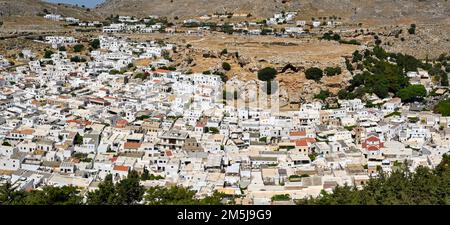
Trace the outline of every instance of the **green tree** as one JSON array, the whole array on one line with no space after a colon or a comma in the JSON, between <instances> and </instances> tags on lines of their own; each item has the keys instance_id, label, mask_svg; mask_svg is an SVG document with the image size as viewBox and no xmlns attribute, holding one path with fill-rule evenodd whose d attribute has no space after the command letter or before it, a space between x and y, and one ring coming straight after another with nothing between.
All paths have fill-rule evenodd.
<instances>
[{"instance_id":1,"label":"green tree","mask_svg":"<svg viewBox=\"0 0 450 225\"><path fill-rule=\"evenodd\" d=\"M319 94L315 95L314 98L317 99L324 100L330 96L332 94L327 90L321 90Z\"/></svg>"},{"instance_id":2,"label":"green tree","mask_svg":"<svg viewBox=\"0 0 450 225\"><path fill-rule=\"evenodd\" d=\"M98 39L94 39L90 42L90 46L94 49L99 49L100 47L100 40Z\"/></svg>"},{"instance_id":3,"label":"green tree","mask_svg":"<svg viewBox=\"0 0 450 225\"><path fill-rule=\"evenodd\" d=\"M269 67L267 67L258 71L258 79L262 81L270 81L274 79L275 79L276 75L277 75L277 71L273 68Z\"/></svg>"},{"instance_id":4,"label":"green tree","mask_svg":"<svg viewBox=\"0 0 450 225\"><path fill-rule=\"evenodd\" d=\"M324 71L327 76L333 76L338 75L342 73L342 71L340 67L326 67Z\"/></svg>"},{"instance_id":5,"label":"green tree","mask_svg":"<svg viewBox=\"0 0 450 225\"><path fill-rule=\"evenodd\" d=\"M76 187L70 186L56 187L50 186L46 186L41 190L34 190L27 194L24 201L26 205L77 205L82 204L82 197L79 191Z\"/></svg>"},{"instance_id":6,"label":"green tree","mask_svg":"<svg viewBox=\"0 0 450 225\"><path fill-rule=\"evenodd\" d=\"M434 112L442 115L443 116L450 116L450 99L446 99L441 101L434 107Z\"/></svg>"},{"instance_id":7,"label":"green tree","mask_svg":"<svg viewBox=\"0 0 450 225\"><path fill-rule=\"evenodd\" d=\"M145 200L146 204L151 205L192 205L197 203L194 197L196 192L188 189L188 188L173 186L168 188L159 186L155 187L150 187L147 191L145 196Z\"/></svg>"},{"instance_id":8,"label":"green tree","mask_svg":"<svg viewBox=\"0 0 450 225\"><path fill-rule=\"evenodd\" d=\"M231 65L229 63L225 62L222 63L222 68L227 71L230 71L231 69Z\"/></svg>"},{"instance_id":9,"label":"green tree","mask_svg":"<svg viewBox=\"0 0 450 225\"><path fill-rule=\"evenodd\" d=\"M424 86L422 85L412 85L410 86L409 86L400 90L397 94L398 98L399 96L403 102L410 102L420 100L427 95L427 92Z\"/></svg>"},{"instance_id":10,"label":"green tree","mask_svg":"<svg viewBox=\"0 0 450 225\"><path fill-rule=\"evenodd\" d=\"M196 192L187 188L179 186L164 187L160 186L156 186L148 189L145 196L145 203L148 205L220 205L225 196L221 193L215 192L210 196L206 197L202 199L197 199L195 196Z\"/></svg>"},{"instance_id":11,"label":"green tree","mask_svg":"<svg viewBox=\"0 0 450 225\"><path fill-rule=\"evenodd\" d=\"M219 132L219 130L215 127L209 127L209 132L210 132L214 134L218 134Z\"/></svg>"},{"instance_id":12,"label":"green tree","mask_svg":"<svg viewBox=\"0 0 450 225\"><path fill-rule=\"evenodd\" d=\"M305 71L306 78L311 80L320 81L320 80L323 76L323 72L320 68L314 67L310 68Z\"/></svg>"},{"instance_id":13,"label":"green tree","mask_svg":"<svg viewBox=\"0 0 450 225\"><path fill-rule=\"evenodd\" d=\"M347 59L345 59L345 62L347 70L351 72L354 70L353 66L349 60Z\"/></svg>"},{"instance_id":14,"label":"green tree","mask_svg":"<svg viewBox=\"0 0 450 225\"><path fill-rule=\"evenodd\" d=\"M74 141L74 143L75 145L79 145L83 144L83 138L78 132L75 136Z\"/></svg>"},{"instance_id":15,"label":"green tree","mask_svg":"<svg viewBox=\"0 0 450 225\"><path fill-rule=\"evenodd\" d=\"M224 55L228 53L227 49L223 49L220 54L220 55Z\"/></svg>"},{"instance_id":16,"label":"green tree","mask_svg":"<svg viewBox=\"0 0 450 225\"><path fill-rule=\"evenodd\" d=\"M149 170L145 167L144 166L143 173L141 175L140 179L145 181L146 180L150 180L150 175Z\"/></svg>"},{"instance_id":17,"label":"green tree","mask_svg":"<svg viewBox=\"0 0 450 225\"><path fill-rule=\"evenodd\" d=\"M408 33L411 34L415 34L416 30L416 25L415 24L411 24L410 27L409 29L408 27Z\"/></svg>"},{"instance_id":18,"label":"green tree","mask_svg":"<svg viewBox=\"0 0 450 225\"><path fill-rule=\"evenodd\" d=\"M446 72L442 72L441 75L441 85L444 86L449 86L449 82L448 75Z\"/></svg>"},{"instance_id":19,"label":"green tree","mask_svg":"<svg viewBox=\"0 0 450 225\"><path fill-rule=\"evenodd\" d=\"M291 200L291 198L289 194L280 194L272 196L271 200L274 201L287 201Z\"/></svg>"},{"instance_id":20,"label":"green tree","mask_svg":"<svg viewBox=\"0 0 450 225\"><path fill-rule=\"evenodd\" d=\"M144 186L140 185L140 181L139 176L137 172L133 170L128 174L127 178L120 181L116 186L117 202L121 205L133 205L139 203L142 199L145 191Z\"/></svg>"},{"instance_id":21,"label":"green tree","mask_svg":"<svg viewBox=\"0 0 450 225\"><path fill-rule=\"evenodd\" d=\"M449 167L450 157L447 155L443 155L441 163L433 170L420 166L413 172L410 172L405 163L395 169L388 175L381 170L379 177L370 179L367 184L363 185L363 189L358 189L354 186L339 186L334 189L332 193L322 191L319 197L315 198L309 198L303 199L297 202L299 204L309 204L328 205L335 204L370 205L374 204L379 205L433 205L450 204L450 172Z\"/></svg>"},{"instance_id":22,"label":"green tree","mask_svg":"<svg viewBox=\"0 0 450 225\"><path fill-rule=\"evenodd\" d=\"M362 60L363 56L363 55L360 54L359 50L357 50L352 54L353 58L353 61L351 62L358 62Z\"/></svg>"},{"instance_id":23,"label":"green tree","mask_svg":"<svg viewBox=\"0 0 450 225\"><path fill-rule=\"evenodd\" d=\"M117 202L117 197L114 183L113 182L112 176L113 175L109 174L105 177L104 181L99 184L97 190L90 192L87 193L87 195L86 204L91 205L116 205L118 201Z\"/></svg>"},{"instance_id":24,"label":"green tree","mask_svg":"<svg viewBox=\"0 0 450 225\"><path fill-rule=\"evenodd\" d=\"M86 59L82 57L76 56L74 56L69 59L71 60L69 61L78 63L81 62L86 62Z\"/></svg>"},{"instance_id":25,"label":"green tree","mask_svg":"<svg viewBox=\"0 0 450 225\"><path fill-rule=\"evenodd\" d=\"M9 182L7 182L0 186L0 205L19 205L24 203L25 193L25 192L17 190L17 186L14 185Z\"/></svg>"},{"instance_id":26,"label":"green tree","mask_svg":"<svg viewBox=\"0 0 450 225\"><path fill-rule=\"evenodd\" d=\"M80 52L84 50L84 45L82 44L77 44L73 46L73 51L76 52Z\"/></svg>"},{"instance_id":27,"label":"green tree","mask_svg":"<svg viewBox=\"0 0 450 225\"><path fill-rule=\"evenodd\" d=\"M49 59L47 58L51 58L51 56L55 53L53 51L49 50L45 50L44 57L44 58Z\"/></svg>"}]
</instances>

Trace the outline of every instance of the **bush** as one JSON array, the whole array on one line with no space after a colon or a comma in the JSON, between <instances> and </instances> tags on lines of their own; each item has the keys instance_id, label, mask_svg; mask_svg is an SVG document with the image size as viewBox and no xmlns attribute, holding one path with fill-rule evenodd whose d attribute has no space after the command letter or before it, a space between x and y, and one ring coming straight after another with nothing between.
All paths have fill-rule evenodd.
<instances>
[{"instance_id":1,"label":"bush","mask_svg":"<svg viewBox=\"0 0 450 225\"><path fill-rule=\"evenodd\" d=\"M435 106L433 111L436 113L441 114L443 116L450 116L450 99L446 99L446 100L441 101Z\"/></svg>"},{"instance_id":2,"label":"bush","mask_svg":"<svg viewBox=\"0 0 450 225\"><path fill-rule=\"evenodd\" d=\"M145 80L146 79L150 76L149 75L148 73L139 73L135 75L134 78L137 79Z\"/></svg>"},{"instance_id":3,"label":"bush","mask_svg":"<svg viewBox=\"0 0 450 225\"><path fill-rule=\"evenodd\" d=\"M55 53L53 51L49 50L45 50L44 57L44 58L48 58L46 59L51 58L51 56Z\"/></svg>"},{"instance_id":4,"label":"bush","mask_svg":"<svg viewBox=\"0 0 450 225\"><path fill-rule=\"evenodd\" d=\"M409 86L400 90L397 94L398 98L399 96L403 102L410 102L418 100L420 100L427 95L427 92L424 86L422 85L413 85Z\"/></svg>"},{"instance_id":5,"label":"bush","mask_svg":"<svg viewBox=\"0 0 450 225\"><path fill-rule=\"evenodd\" d=\"M342 71L340 67L327 67L324 72L326 72L324 73L328 76L333 76L338 75L342 73Z\"/></svg>"},{"instance_id":6,"label":"bush","mask_svg":"<svg viewBox=\"0 0 450 225\"><path fill-rule=\"evenodd\" d=\"M174 71L176 71L176 67L172 66L167 66L169 67L165 66L163 66L158 69L160 69Z\"/></svg>"},{"instance_id":7,"label":"bush","mask_svg":"<svg viewBox=\"0 0 450 225\"><path fill-rule=\"evenodd\" d=\"M220 54L223 55L228 53L227 49L223 49Z\"/></svg>"},{"instance_id":8,"label":"bush","mask_svg":"<svg viewBox=\"0 0 450 225\"><path fill-rule=\"evenodd\" d=\"M314 98L317 99L324 100L330 96L332 94L327 90L321 90L319 94L315 95Z\"/></svg>"},{"instance_id":9,"label":"bush","mask_svg":"<svg viewBox=\"0 0 450 225\"><path fill-rule=\"evenodd\" d=\"M448 188L450 184L449 176L450 172L449 168L450 158L447 154L443 154L441 163L433 169L422 166L417 167L414 172L410 172L407 165L394 162L394 166L398 168L388 174L381 171L379 176L368 181L361 189L354 186L337 186L332 193L324 191L316 198L306 198L297 202L299 204L336 205L443 205L448 204Z\"/></svg>"},{"instance_id":10,"label":"bush","mask_svg":"<svg viewBox=\"0 0 450 225\"><path fill-rule=\"evenodd\" d=\"M82 57L76 56L72 57L71 57L70 61L73 62L79 63L82 62L86 62L86 59Z\"/></svg>"},{"instance_id":11,"label":"bush","mask_svg":"<svg viewBox=\"0 0 450 225\"><path fill-rule=\"evenodd\" d=\"M90 46L94 49L96 49L100 48L100 41L99 39L95 39L90 42Z\"/></svg>"},{"instance_id":12,"label":"bush","mask_svg":"<svg viewBox=\"0 0 450 225\"><path fill-rule=\"evenodd\" d=\"M121 72L115 69L113 69L109 71L109 74L114 75L118 74Z\"/></svg>"},{"instance_id":13,"label":"bush","mask_svg":"<svg viewBox=\"0 0 450 225\"><path fill-rule=\"evenodd\" d=\"M291 200L291 198L289 194L278 194L280 195L276 195L272 196L271 200L274 201L287 201Z\"/></svg>"},{"instance_id":14,"label":"bush","mask_svg":"<svg viewBox=\"0 0 450 225\"><path fill-rule=\"evenodd\" d=\"M347 58L345 61L347 70L351 72L354 70L353 66L349 60Z\"/></svg>"},{"instance_id":15,"label":"bush","mask_svg":"<svg viewBox=\"0 0 450 225\"><path fill-rule=\"evenodd\" d=\"M331 32L328 32L324 34L323 35L321 39L326 40L330 40L328 41L332 40L337 41L341 40L341 36L340 38L339 34L333 34L333 32L329 31Z\"/></svg>"},{"instance_id":16,"label":"bush","mask_svg":"<svg viewBox=\"0 0 450 225\"><path fill-rule=\"evenodd\" d=\"M84 50L84 45L80 44L75 45L73 47L73 51L76 52L80 52Z\"/></svg>"},{"instance_id":17,"label":"bush","mask_svg":"<svg viewBox=\"0 0 450 225\"><path fill-rule=\"evenodd\" d=\"M445 73L441 73L441 85L444 86L449 86L449 81L447 73L443 72Z\"/></svg>"},{"instance_id":18,"label":"bush","mask_svg":"<svg viewBox=\"0 0 450 225\"><path fill-rule=\"evenodd\" d=\"M214 134L218 134L219 132L219 130L218 129L214 127L210 127L209 130L210 133Z\"/></svg>"},{"instance_id":19,"label":"bush","mask_svg":"<svg viewBox=\"0 0 450 225\"><path fill-rule=\"evenodd\" d=\"M307 79L311 80L320 81L320 80L323 76L323 72L320 68L314 67L313 67L308 69L307 69L305 73Z\"/></svg>"},{"instance_id":20,"label":"bush","mask_svg":"<svg viewBox=\"0 0 450 225\"><path fill-rule=\"evenodd\" d=\"M262 81L269 81L273 80L276 76L277 75L277 71L274 68L268 67L265 68L258 71L258 79Z\"/></svg>"},{"instance_id":21,"label":"bush","mask_svg":"<svg viewBox=\"0 0 450 225\"><path fill-rule=\"evenodd\" d=\"M360 45L362 44L358 41L353 39L351 40L340 40L339 43L344 44L359 45Z\"/></svg>"},{"instance_id":22,"label":"bush","mask_svg":"<svg viewBox=\"0 0 450 225\"><path fill-rule=\"evenodd\" d=\"M415 24L411 24L409 30L408 28L408 33L411 34L415 34L416 25Z\"/></svg>"},{"instance_id":23,"label":"bush","mask_svg":"<svg viewBox=\"0 0 450 225\"><path fill-rule=\"evenodd\" d=\"M83 137L78 133L77 133L74 139L74 145L79 145L83 144Z\"/></svg>"},{"instance_id":24,"label":"bush","mask_svg":"<svg viewBox=\"0 0 450 225\"><path fill-rule=\"evenodd\" d=\"M230 71L231 69L231 65L229 63L225 62L222 63L222 68L227 71Z\"/></svg>"}]
</instances>

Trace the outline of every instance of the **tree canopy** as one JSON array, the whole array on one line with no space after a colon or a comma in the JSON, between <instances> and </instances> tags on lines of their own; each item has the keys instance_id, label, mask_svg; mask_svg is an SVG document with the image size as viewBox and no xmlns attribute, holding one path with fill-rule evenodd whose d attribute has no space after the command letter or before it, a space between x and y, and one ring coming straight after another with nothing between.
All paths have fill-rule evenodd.
<instances>
[{"instance_id":1,"label":"tree canopy","mask_svg":"<svg viewBox=\"0 0 450 225\"><path fill-rule=\"evenodd\" d=\"M353 186L337 186L331 194L323 190L318 198L308 198L300 200L296 203L301 204L328 205L344 204L359 205L431 205L450 204L450 170L449 166L450 160L450 155L444 155L441 163L434 169L430 169L426 167L419 166L413 173L403 164L398 170L394 170L389 176L381 171L379 178L371 178L368 183L364 185L362 189L358 189Z\"/></svg>"},{"instance_id":2,"label":"tree canopy","mask_svg":"<svg viewBox=\"0 0 450 225\"><path fill-rule=\"evenodd\" d=\"M381 98L385 98L389 96L389 94L395 95L408 93L408 90L414 89L419 87L406 88L410 86L409 79L406 75L406 72L413 71L417 71L419 67L425 69L430 69L430 65L422 62L412 56L398 53L388 53L381 46L376 46L371 50L365 50L364 52L354 51L352 62L357 63L357 67L361 72L356 73L350 81L350 84L345 91L341 91L339 95L340 98L361 98L367 93L376 95ZM349 60L346 60L347 69L353 69L353 67ZM407 101L411 100L407 95L403 100ZM420 92L420 95L415 97L423 97L427 94L423 96L423 92ZM401 89L405 89L401 93Z\"/></svg>"},{"instance_id":3,"label":"tree canopy","mask_svg":"<svg viewBox=\"0 0 450 225\"><path fill-rule=\"evenodd\" d=\"M217 192L214 192L212 196L209 196L202 199L199 199L195 197L196 192L187 188L178 186L167 187L157 186L156 187L152 187L147 190L145 198L145 204L150 205L221 205L221 202L224 197L224 195Z\"/></svg>"},{"instance_id":4,"label":"tree canopy","mask_svg":"<svg viewBox=\"0 0 450 225\"><path fill-rule=\"evenodd\" d=\"M427 92L424 86L422 85L411 85L407 87L400 90L397 94L398 98L399 96L403 102L409 102L418 101L422 100L423 97L426 97L427 93Z\"/></svg>"},{"instance_id":5,"label":"tree canopy","mask_svg":"<svg viewBox=\"0 0 450 225\"><path fill-rule=\"evenodd\" d=\"M342 72L341 68L338 66L336 67L326 67L324 71L327 76L333 76L341 74Z\"/></svg>"},{"instance_id":6,"label":"tree canopy","mask_svg":"<svg viewBox=\"0 0 450 225\"><path fill-rule=\"evenodd\" d=\"M93 39L90 43L90 44L93 49L97 49L100 48L100 40L98 39Z\"/></svg>"},{"instance_id":7,"label":"tree canopy","mask_svg":"<svg viewBox=\"0 0 450 225\"><path fill-rule=\"evenodd\" d=\"M450 116L450 99L446 99L441 101L435 106L433 111L436 113L441 114L443 115L441 116Z\"/></svg>"},{"instance_id":8,"label":"tree canopy","mask_svg":"<svg viewBox=\"0 0 450 225\"><path fill-rule=\"evenodd\" d=\"M318 81L323 77L323 73L322 69L315 67L314 67L307 69L305 72L306 78L312 80Z\"/></svg>"},{"instance_id":9,"label":"tree canopy","mask_svg":"<svg viewBox=\"0 0 450 225\"><path fill-rule=\"evenodd\" d=\"M258 79L262 81L270 81L274 79L275 79L276 75L277 75L277 71L273 68L269 67L267 67L258 71Z\"/></svg>"},{"instance_id":10,"label":"tree canopy","mask_svg":"<svg viewBox=\"0 0 450 225\"><path fill-rule=\"evenodd\" d=\"M80 44L77 44L73 46L73 51L76 52L80 52L84 50L84 45Z\"/></svg>"},{"instance_id":11,"label":"tree canopy","mask_svg":"<svg viewBox=\"0 0 450 225\"><path fill-rule=\"evenodd\" d=\"M222 63L222 68L227 71L231 70L231 65L229 63L225 62Z\"/></svg>"}]
</instances>

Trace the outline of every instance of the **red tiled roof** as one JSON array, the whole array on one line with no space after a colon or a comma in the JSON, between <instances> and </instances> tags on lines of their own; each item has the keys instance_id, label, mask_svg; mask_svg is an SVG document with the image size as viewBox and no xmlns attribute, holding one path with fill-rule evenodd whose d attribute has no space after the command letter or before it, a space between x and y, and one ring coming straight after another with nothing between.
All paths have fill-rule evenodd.
<instances>
[{"instance_id":1,"label":"red tiled roof","mask_svg":"<svg viewBox=\"0 0 450 225\"><path fill-rule=\"evenodd\" d=\"M124 149L138 149L141 145L143 143L130 142L126 142L124 145Z\"/></svg>"},{"instance_id":2,"label":"red tiled roof","mask_svg":"<svg viewBox=\"0 0 450 225\"><path fill-rule=\"evenodd\" d=\"M376 141L380 141L380 139L378 137L374 136L370 136L370 137L366 139L366 141L375 142Z\"/></svg>"},{"instance_id":3,"label":"red tiled roof","mask_svg":"<svg viewBox=\"0 0 450 225\"><path fill-rule=\"evenodd\" d=\"M306 147L310 144L308 143L312 143L316 141L315 140L314 138L302 138L302 139L291 141L296 143L294 144L298 147Z\"/></svg>"},{"instance_id":4,"label":"red tiled roof","mask_svg":"<svg viewBox=\"0 0 450 225\"><path fill-rule=\"evenodd\" d=\"M129 171L129 167L127 166L115 165L113 169L114 170L118 171L122 171L126 172Z\"/></svg>"},{"instance_id":5,"label":"red tiled roof","mask_svg":"<svg viewBox=\"0 0 450 225\"><path fill-rule=\"evenodd\" d=\"M379 147L377 146L368 146L367 149L369 151L378 151L379 149Z\"/></svg>"},{"instance_id":6,"label":"red tiled roof","mask_svg":"<svg viewBox=\"0 0 450 225\"><path fill-rule=\"evenodd\" d=\"M306 140L302 140L304 139L300 140L296 140L295 142L295 145L299 147L307 147L308 146L308 142L307 144Z\"/></svg>"},{"instance_id":7,"label":"red tiled roof","mask_svg":"<svg viewBox=\"0 0 450 225\"><path fill-rule=\"evenodd\" d=\"M165 153L165 155L169 157L173 156L173 155L172 151L168 150L166 150Z\"/></svg>"},{"instance_id":8,"label":"red tiled roof","mask_svg":"<svg viewBox=\"0 0 450 225\"><path fill-rule=\"evenodd\" d=\"M84 126L91 125L92 125L92 122L87 120L67 120L67 123L75 123L81 125L86 125Z\"/></svg>"},{"instance_id":9,"label":"red tiled roof","mask_svg":"<svg viewBox=\"0 0 450 225\"><path fill-rule=\"evenodd\" d=\"M292 136L306 136L306 131L291 131L290 134Z\"/></svg>"},{"instance_id":10,"label":"red tiled roof","mask_svg":"<svg viewBox=\"0 0 450 225\"><path fill-rule=\"evenodd\" d=\"M116 123L116 127L118 128L122 128L129 123L127 122L129 121L125 120L121 119L123 120L118 120Z\"/></svg>"}]
</instances>

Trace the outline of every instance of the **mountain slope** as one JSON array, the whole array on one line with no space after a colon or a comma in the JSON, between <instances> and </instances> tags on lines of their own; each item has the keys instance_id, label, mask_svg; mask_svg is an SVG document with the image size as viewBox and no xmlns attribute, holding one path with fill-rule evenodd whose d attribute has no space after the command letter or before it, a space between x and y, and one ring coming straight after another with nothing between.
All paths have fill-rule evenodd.
<instances>
[{"instance_id":1,"label":"mountain slope","mask_svg":"<svg viewBox=\"0 0 450 225\"><path fill-rule=\"evenodd\" d=\"M37 0L0 0L0 17L17 16L35 16L42 13L46 12L60 14L64 16L70 16L82 19L86 19L97 18L98 14L87 9L71 5L63 4L57 4L49 3Z\"/></svg>"},{"instance_id":2,"label":"mountain slope","mask_svg":"<svg viewBox=\"0 0 450 225\"><path fill-rule=\"evenodd\" d=\"M345 20L354 21L372 21L378 23L393 23L401 21L448 22L450 13L450 1L444 0L229 0L225 1L221 0L106 0L106 2L98 6L96 10L101 13L108 16L113 12L121 14L141 16L151 14L170 17L177 16L183 18L211 14L215 12L227 12L250 13L255 16L260 17L270 17L275 13L284 10L293 10L301 12L299 16L309 20L311 17L328 16L336 15L341 17Z\"/></svg>"}]
</instances>

